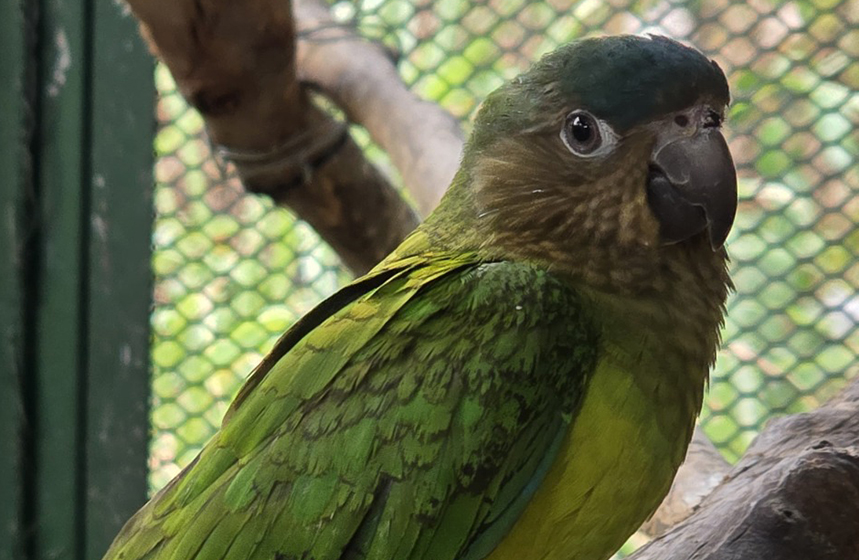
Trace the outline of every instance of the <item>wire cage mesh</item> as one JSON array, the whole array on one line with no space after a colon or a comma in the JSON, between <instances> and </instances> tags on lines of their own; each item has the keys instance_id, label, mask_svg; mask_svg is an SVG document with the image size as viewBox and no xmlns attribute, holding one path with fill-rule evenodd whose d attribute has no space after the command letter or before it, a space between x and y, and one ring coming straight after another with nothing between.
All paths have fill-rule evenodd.
<instances>
[{"instance_id":1,"label":"wire cage mesh","mask_svg":"<svg viewBox=\"0 0 859 560\"><path fill-rule=\"evenodd\" d=\"M544 53L573 38L602 33L658 33L691 43L718 61L728 76L734 96L726 128L739 173L740 206L728 245L736 290L729 302L723 347L714 370L701 422L709 436L728 459L738 458L769 416L813 409L843 386L859 353L859 228L859 136L859 0L647 1L611 0L492 0L477 3L460 0L371 0L333 3L334 16L395 51L402 77L419 95L441 104L468 126L468 118L487 94ZM155 308L152 314L153 399L150 486L155 492L191 460L214 431L241 382L278 337L296 319L350 278L332 250L304 223L266 199L244 193L239 183L212 158L200 117L184 103L164 66L156 74L159 91L154 242ZM392 171L362 129L352 128L384 170Z\"/></svg>"}]
</instances>

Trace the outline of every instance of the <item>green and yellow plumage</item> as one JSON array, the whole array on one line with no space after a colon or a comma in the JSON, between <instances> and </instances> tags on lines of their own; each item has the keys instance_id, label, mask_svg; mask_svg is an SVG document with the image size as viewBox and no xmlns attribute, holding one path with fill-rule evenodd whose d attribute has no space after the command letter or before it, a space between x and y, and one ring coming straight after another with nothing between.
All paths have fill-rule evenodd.
<instances>
[{"instance_id":1,"label":"green and yellow plumage","mask_svg":"<svg viewBox=\"0 0 859 560\"><path fill-rule=\"evenodd\" d=\"M548 56L529 73L494 93L481 112L457 178L437 211L383 263L318 306L287 332L241 390L219 431L197 459L128 522L107 554L110 559L355 559L502 560L527 558L581 560L607 558L659 503L685 453L715 350L728 282L723 248L712 249L705 230L666 245L647 195L659 120L698 104L722 111L728 96L722 73L699 53L666 39L621 37L578 42ZM621 140L605 158L577 158L558 137L567 112L583 107L610 125ZM633 86L651 87L650 98L632 109ZM630 74L626 90L611 83L622 69Z\"/></svg>"}]
</instances>

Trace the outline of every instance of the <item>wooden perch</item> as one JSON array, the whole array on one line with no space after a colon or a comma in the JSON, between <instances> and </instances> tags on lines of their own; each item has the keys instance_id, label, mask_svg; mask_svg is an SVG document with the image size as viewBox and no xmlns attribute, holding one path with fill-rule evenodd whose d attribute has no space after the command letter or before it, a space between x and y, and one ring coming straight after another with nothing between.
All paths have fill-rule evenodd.
<instances>
[{"instance_id":1,"label":"wooden perch","mask_svg":"<svg viewBox=\"0 0 859 560\"><path fill-rule=\"evenodd\" d=\"M344 110L351 120L364 126L375 140L389 155L402 176L406 187L412 193L422 214L426 215L435 207L451 181L458 167L463 144L463 135L459 122L436 104L421 100L406 88L389 56L380 46L365 40L346 27L338 26L331 18L327 4L320 0L295 0L294 7L299 37L297 53L298 72L301 80L314 84Z\"/></svg>"},{"instance_id":2,"label":"wooden perch","mask_svg":"<svg viewBox=\"0 0 859 560\"><path fill-rule=\"evenodd\" d=\"M686 458L678 471L668 494L652 517L639 530L651 537L659 536L691 515L707 495L722 482L730 469L730 465L725 460L707 436L701 431L700 427L696 427Z\"/></svg>"},{"instance_id":3,"label":"wooden perch","mask_svg":"<svg viewBox=\"0 0 859 560\"><path fill-rule=\"evenodd\" d=\"M859 558L859 379L855 379L840 396L813 412L784 417L772 421L717 488L705 498L693 515L631 556L631 560L839 560Z\"/></svg>"},{"instance_id":4,"label":"wooden perch","mask_svg":"<svg viewBox=\"0 0 859 560\"><path fill-rule=\"evenodd\" d=\"M204 117L211 139L235 163L247 190L266 194L293 209L322 235L357 274L369 269L394 248L418 223L417 217L377 169L366 161L359 147L351 140L344 126L313 105L298 80L295 68L295 34L289 1L251 0L239 3L214 0L129 0L129 4L141 23L141 30L154 53L167 64L182 94Z\"/></svg>"}]
</instances>

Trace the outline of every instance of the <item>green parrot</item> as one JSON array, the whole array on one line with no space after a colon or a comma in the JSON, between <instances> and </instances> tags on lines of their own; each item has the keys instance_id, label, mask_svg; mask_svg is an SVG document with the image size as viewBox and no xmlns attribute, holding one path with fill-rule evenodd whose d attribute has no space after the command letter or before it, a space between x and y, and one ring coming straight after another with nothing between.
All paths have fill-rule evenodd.
<instances>
[{"instance_id":1,"label":"green parrot","mask_svg":"<svg viewBox=\"0 0 859 560\"><path fill-rule=\"evenodd\" d=\"M532 69L493 92L479 111L457 175L437 210L382 263L311 310L279 340L238 394L217 433L196 459L127 522L106 555L107 559L424 560L601 560L610 556L661 503L685 454L716 352L729 283L724 245L736 211L736 172L720 128L729 99L728 83L719 66L697 51L665 37L616 36L579 40L546 55Z\"/></svg>"}]
</instances>

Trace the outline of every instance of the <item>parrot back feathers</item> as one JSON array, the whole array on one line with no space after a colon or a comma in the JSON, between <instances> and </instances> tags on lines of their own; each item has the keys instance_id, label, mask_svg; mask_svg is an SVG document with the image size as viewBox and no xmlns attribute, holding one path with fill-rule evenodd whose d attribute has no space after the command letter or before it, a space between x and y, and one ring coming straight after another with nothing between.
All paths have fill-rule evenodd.
<instances>
[{"instance_id":1,"label":"parrot back feathers","mask_svg":"<svg viewBox=\"0 0 859 560\"><path fill-rule=\"evenodd\" d=\"M451 260L384 273L362 285L366 293L338 295L283 338L277 360L256 372L219 432L194 464L131 520L112 547L107 558L253 558L376 559L479 559L489 552L512 525L545 474L576 411L597 354L597 335L575 292L548 273L526 264Z\"/></svg>"}]
</instances>

